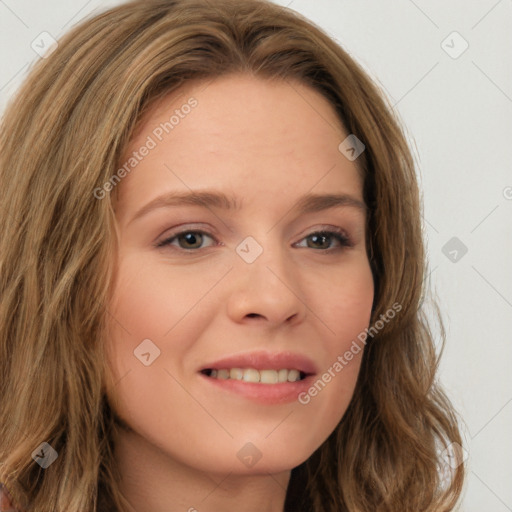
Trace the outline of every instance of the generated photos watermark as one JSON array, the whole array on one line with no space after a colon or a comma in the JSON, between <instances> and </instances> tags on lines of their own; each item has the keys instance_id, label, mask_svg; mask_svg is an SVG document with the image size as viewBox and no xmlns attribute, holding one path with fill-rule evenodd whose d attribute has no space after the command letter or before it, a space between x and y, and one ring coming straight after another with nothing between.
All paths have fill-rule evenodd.
<instances>
[{"instance_id":1,"label":"generated photos watermark","mask_svg":"<svg viewBox=\"0 0 512 512\"><path fill-rule=\"evenodd\" d=\"M173 115L171 115L167 121L161 123L153 129L151 134L147 136L146 140L138 150L134 151L112 177L100 187L95 188L93 192L94 197L99 200L104 199L108 193L112 191L118 183L132 171L154 149L163 141L165 136L172 132L181 122L187 115L191 113L193 108L197 107L198 103L197 99L190 97L179 109L175 109Z\"/></svg>"},{"instance_id":2,"label":"generated photos watermark","mask_svg":"<svg viewBox=\"0 0 512 512\"><path fill-rule=\"evenodd\" d=\"M298 400L302 405L306 405L325 388L328 383L339 374L362 349L367 343L368 336L373 338L379 331L383 329L385 325L391 321L402 308L401 304L395 302L385 313L380 315L380 319L376 321L374 325L368 328L357 335L357 340L353 340L350 348L343 353L343 355L338 355L336 360L315 382L307 391L301 392L298 396Z\"/></svg>"}]
</instances>

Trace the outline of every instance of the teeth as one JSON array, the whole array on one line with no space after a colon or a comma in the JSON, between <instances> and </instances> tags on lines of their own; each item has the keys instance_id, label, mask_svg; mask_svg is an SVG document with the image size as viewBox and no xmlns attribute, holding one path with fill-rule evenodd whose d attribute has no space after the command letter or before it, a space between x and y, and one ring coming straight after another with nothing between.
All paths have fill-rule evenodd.
<instances>
[{"instance_id":1,"label":"teeth","mask_svg":"<svg viewBox=\"0 0 512 512\"><path fill-rule=\"evenodd\" d=\"M244 372L242 369L238 368L232 368L229 373L230 378L233 379L238 380L242 380L243 378Z\"/></svg>"},{"instance_id":2,"label":"teeth","mask_svg":"<svg viewBox=\"0 0 512 512\"><path fill-rule=\"evenodd\" d=\"M212 370L212 372L211 376L222 380L226 380L230 378L230 374L229 370L225 369L222 369L218 370ZM213 375L214 372L216 372L216 376Z\"/></svg>"},{"instance_id":3,"label":"teeth","mask_svg":"<svg viewBox=\"0 0 512 512\"><path fill-rule=\"evenodd\" d=\"M260 382L267 384L274 384L278 382L278 372L275 370L263 370L259 372L260 376Z\"/></svg>"},{"instance_id":4,"label":"teeth","mask_svg":"<svg viewBox=\"0 0 512 512\"><path fill-rule=\"evenodd\" d=\"M293 369L288 372L288 380L289 382L293 382L299 380L300 378L300 372L297 370Z\"/></svg>"},{"instance_id":5,"label":"teeth","mask_svg":"<svg viewBox=\"0 0 512 512\"><path fill-rule=\"evenodd\" d=\"M243 380L247 382L260 382L260 372L254 369L247 369L243 371Z\"/></svg>"},{"instance_id":6,"label":"teeth","mask_svg":"<svg viewBox=\"0 0 512 512\"><path fill-rule=\"evenodd\" d=\"M242 380L246 382L255 383L271 384L287 382L295 382L301 380L301 372L296 369L264 370L259 371L252 368L243 369L239 368L233 368L229 369L215 369L211 370L207 373L209 377L224 380L230 379L237 380Z\"/></svg>"}]
</instances>

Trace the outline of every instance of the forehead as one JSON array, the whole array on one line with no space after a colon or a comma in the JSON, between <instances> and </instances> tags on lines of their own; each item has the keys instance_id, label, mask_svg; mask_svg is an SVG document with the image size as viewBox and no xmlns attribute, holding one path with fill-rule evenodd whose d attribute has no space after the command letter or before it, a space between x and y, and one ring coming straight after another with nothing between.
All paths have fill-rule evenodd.
<instances>
[{"instance_id":1,"label":"forehead","mask_svg":"<svg viewBox=\"0 0 512 512\"><path fill-rule=\"evenodd\" d=\"M262 79L249 75L238 74L220 77L210 81L192 83L162 98L147 111L138 126L122 158L121 166L144 146L151 146L145 157L140 160L120 185L119 200L131 202L134 196L142 200L151 199L156 187L184 190L221 187L262 198L270 194L275 197L277 192L284 200L289 194L312 192L332 192L334 188L361 196L362 185L361 172L356 163L348 160L337 148L348 135L329 101L307 85L295 81Z\"/></svg>"}]
</instances>

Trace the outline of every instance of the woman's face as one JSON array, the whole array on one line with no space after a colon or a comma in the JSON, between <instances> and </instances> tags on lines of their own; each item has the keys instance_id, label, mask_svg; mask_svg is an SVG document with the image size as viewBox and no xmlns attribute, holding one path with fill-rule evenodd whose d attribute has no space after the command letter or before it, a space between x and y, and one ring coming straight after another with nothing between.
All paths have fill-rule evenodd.
<instances>
[{"instance_id":1,"label":"woman's face","mask_svg":"<svg viewBox=\"0 0 512 512\"><path fill-rule=\"evenodd\" d=\"M331 105L316 91L296 82L273 82L244 75L233 75L205 83L199 83L164 98L146 114L120 164L130 170L118 185L119 196L115 208L119 231L116 283L110 306L111 330L107 350L115 384L107 390L118 416L134 430L137 441L175 463L204 471L260 474L291 469L306 460L326 439L342 418L354 391L362 350L349 361L343 356L369 323L374 289L365 243L365 212L362 203L362 180L356 165L337 148L349 134L344 132Z\"/></svg>"}]
</instances>

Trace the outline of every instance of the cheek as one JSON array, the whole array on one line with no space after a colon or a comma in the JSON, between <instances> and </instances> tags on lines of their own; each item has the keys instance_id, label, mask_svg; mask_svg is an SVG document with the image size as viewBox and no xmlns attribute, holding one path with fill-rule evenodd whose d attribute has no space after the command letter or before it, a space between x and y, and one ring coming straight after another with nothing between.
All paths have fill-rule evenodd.
<instances>
[{"instance_id":1,"label":"cheek","mask_svg":"<svg viewBox=\"0 0 512 512\"><path fill-rule=\"evenodd\" d=\"M324 362L321 370L307 391L298 397L298 401L304 409L308 411L307 416L321 439L325 438L331 433L342 418L352 398L359 372L365 345L361 340L369 325L374 295L373 277L367 260L361 260L352 265L348 265L338 272L329 271L330 279L322 279L326 287L314 294L311 287L309 297L315 297L315 312L326 328L323 340Z\"/></svg>"},{"instance_id":2,"label":"cheek","mask_svg":"<svg viewBox=\"0 0 512 512\"><path fill-rule=\"evenodd\" d=\"M118 279L109 309L113 322L112 339L116 345L125 343L136 344L147 338L162 340L169 336L170 332L197 307L225 271L223 267L214 272L206 272L200 277L193 267L182 267L178 272L159 262L148 262L149 258L134 253L125 255L119 266Z\"/></svg>"},{"instance_id":3,"label":"cheek","mask_svg":"<svg viewBox=\"0 0 512 512\"><path fill-rule=\"evenodd\" d=\"M329 329L331 334L328 338L328 343L331 350L335 347L341 349L368 326L371 316L371 312L374 296L374 284L371 269L367 260L362 258L336 271L330 270L322 280L323 286L319 289L317 281L309 281L309 297L315 297L315 306L319 316Z\"/></svg>"},{"instance_id":4,"label":"cheek","mask_svg":"<svg viewBox=\"0 0 512 512\"><path fill-rule=\"evenodd\" d=\"M163 348L161 342L163 335L173 327L185 306L180 286L169 287L163 286L162 280L150 265L145 264L144 259L128 254L123 257L119 264L116 284L109 306L109 330L107 340L107 356L115 384L129 374L129 380L150 381L154 376L154 367L160 362ZM149 367L144 366L147 352L151 353L148 360L156 362Z\"/></svg>"},{"instance_id":5,"label":"cheek","mask_svg":"<svg viewBox=\"0 0 512 512\"><path fill-rule=\"evenodd\" d=\"M131 409L130 418L134 418L144 409L150 418L163 410L159 401L163 395L154 393L154 389L165 390L169 403L181 403L187 399L178 385L173 396L172 379L165 370L170 370L179 381L183 380L183 364L190 349L194 345L196 332L201 330L209 318L208 314L201 314L202 310L209 307L208 292L225 272L224 268L198 276L197 269L182 267L179 272L171 271L165 264L153 262L147 263L148 258L138 254L126 252L119 264L116 284L109 306L109 328L106 344L106 354L111 372L105 382L111 398L122 399L123 404L118 406L121 412ZM136 397L146 396L138 403Z\"/></svg>"}]
</instances>

